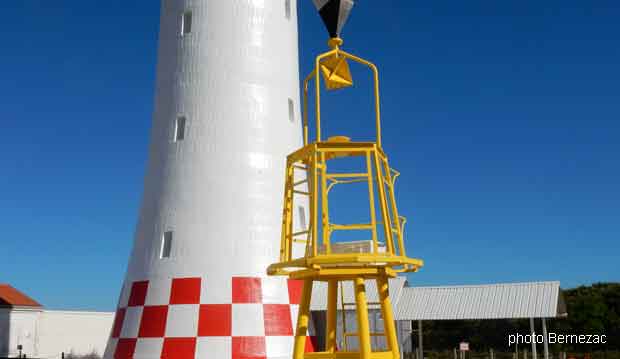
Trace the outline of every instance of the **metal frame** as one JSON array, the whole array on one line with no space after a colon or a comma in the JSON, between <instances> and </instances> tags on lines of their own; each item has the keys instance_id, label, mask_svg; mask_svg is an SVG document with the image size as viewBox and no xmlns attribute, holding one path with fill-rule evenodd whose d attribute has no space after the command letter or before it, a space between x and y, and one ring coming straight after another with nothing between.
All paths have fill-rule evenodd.
<instances>
[{"instance_id":1,"label":"metal frame","mask_svg":"<svg viewBox=\"0 0 620 359\"><path fill-rule=\"evenodd\" d=\"M268 275L283 275L304 281L296 332L293 359L333 358L350 359L396 359L400 357L388 286L388 278L396 276L400 272L416 272L423 264L423 260L406 257L403 234L406 219L399 215L396 204L394 186L399 173L389 166L387 157L381 147L381 127L378 71L375 64L340 50L342 40L335 38L329 41L331 50L316 57L314 70L304 81L303 117L304 121L304 146L287 157L286 175L280 256L280 262L268 266ZM321 125L320 67L323 60L336 56L351 60L371 68L374 76L376 142L351 142L348 137L338 136L322 140ZM329 193L335 186L367 182L370 223L338 224L329 222ZM354 282L357 316L357 333L347 333L343 325L345 343L348 336L358 335L360 346L359 352L337 350L336 338L338 285L345 280ZM309 317L313 281L326 281L328 285L326 344L322 352L304 353ZM372 247L369 251L361 253L340 253L330 237L334 231L370 231ZM371 333L369 329L368 306L365 285L365 279L376 279L384 325L384 333ZM307 196L310 204L310 215L307 227L295 232L293 227L296 196ZM316 139L309 143L308 114L308 84L313 77L315 81L316 101ZM363 160L362 168L354 171L333 173L328 171L329 163L342 158L357 158ZM372 351L370 338L373 334L386 336L387 351ZM293 250L296 244L305 244L303 256L295 259ZM386 243L379 243L380 232Z\"/></svg>"}]
</instances>

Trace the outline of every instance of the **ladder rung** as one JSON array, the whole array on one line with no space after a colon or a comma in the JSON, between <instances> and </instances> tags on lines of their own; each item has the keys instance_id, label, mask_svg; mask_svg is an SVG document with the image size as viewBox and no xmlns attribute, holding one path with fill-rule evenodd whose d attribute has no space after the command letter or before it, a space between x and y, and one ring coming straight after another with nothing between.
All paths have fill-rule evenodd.
<instances>
[{"instance_id":1,"label":"ladder rung","mask_svg":"<svg viewBox=\"0 0 620 359\"><path fill-rule=\"evenodd\" d=\"M332 173L334 174L329 174L325 177L330 178L351 178L368 177L368 174L366 173Z\"/></svg>"},{"instance_id":2,"label":"ladder rung","mask_svg":"<svg viewBox=\"0 0 620 359\"><path fill-rule=\"evenodd\" d=\"M348 225L334 224L329 224L330 229L333 230L366 230L373 229L373 228L372 224L367 224L364 223L360 224L352 224Z\"/></svg>"},{"instance_id":3,"label":"ladder rung","mask_svg":"<svg viewBox=\"0 0 620 359\"><path fill-rule=\"evenodd\" d=\"M311 194L308 192L304 191L294 190L293 193L302 195L306 195L308 196Z\"/></svg>"},{"instance_id":4,"label":"ladder rung","mask_svg":"<svg viewBox=\"0 0 620 359\"><path fill-rule=\"evenodd\" d=\"M306 230L304 231L295 232L291 235L296 236L303 234L307 234L311 231L307 230Z\"/></svg>"},{"instance_id":5,"label":"ladder rung","mask_svg":"<svg viewBox=\"0 0 620 359\"><path fill-rule=\"evenodd\" d=\"M293 242L296 243L300 243L307 244L308 242L307 240L297 239L293 239Z\"/></svg>"},{"instance_id":6,"label":"ladder rung","mask_svg":"<svg viewBox=\"0 0 620 359\"><path fill-rule=\"evenodd\" d=\"M300 184L307 183L308 181L306 178L305 180L301 180L293 183L293 186L296 186Z\"/></svg>"}]
</instances>

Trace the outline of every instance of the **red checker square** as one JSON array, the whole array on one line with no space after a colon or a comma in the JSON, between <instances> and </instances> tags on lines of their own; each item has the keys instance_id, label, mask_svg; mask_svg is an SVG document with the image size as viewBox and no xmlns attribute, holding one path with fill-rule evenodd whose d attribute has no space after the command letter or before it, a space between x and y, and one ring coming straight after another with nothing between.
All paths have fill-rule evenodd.
<instances>
[{"instance_id":1,"label":"red checker square","mask_svg":"<svg viewBox=\"0 0 620 359\"><path fill-rule=\"evenodd\" d=\"M201 278L174 278L172 282L170 298L170 304L200 304Z\"/></svg>"},{"instance_id":2,"label":"red checker square","mask_svg":"<svg viewBox=\"0 0 620 359\"><path fill-rule=\"evenodd\" d=\"M290 308L290 305L286 304L264 304L263 307L265 330L265 336L292 336L293 332Z\"/></svg>"},{"instance_id":3,"label":"red checker square","mask_svg":"<svg viewBox=\"0 0 620 359\"><path fill-rule=\"evenodd\" d=\"M196 338L165 338L163 344L161 359L194 359L195 355L196 347Z\"/></svg>"},{"instance_id":4,"label":"red checker square","mask_svg":"<svg viewBox=\"0 0 620 359\"><path fill-rule=\"evenodd\" d=\"M311 352L315 352L315 350L317 347L316 339L318 339L314 336L307 336L306 339L305 346L305 350L304 350L306 353Z\"/></svg>"},{"instance_id":5,"label":"red checker square","mask_svg":"<svg viewBox=\"0 0 620 359\"><path fill-rule=\"evenodd\" d=\"M262 303L262 296L261 279L252 277L232 277L232 303Z\"/></svg>"},{"instance_id":6,"label":"red checker square","mask_svg":"<svg viewBox=\"0 0 620 359\"><path fill-rule=\"evenodd\" d=\"M265 337L232 337L232 359L266 359L266 354Z\"/></svg>"},{"instance_id":7,"label":"red checker square","mask_svg":"<svg viewBox=\"0 0 620 359\"><path fill-rule=\"evenodd\" d=\"M232 320L232 304L208 304L206 305L201 305L199 312L198 336L231 336Z\"/></svg>"},{"instance_id":8,"label":"red checker square","mask_svg":"<svg viewBox=\"0 0 620 359\"><path fill-rule=\"evenodd\" d=\"M125 316L126 310L125 308L119 308L116 312L111 337L114 338L118 338L120 335L124 320Z\"/></svg>"},{"instance_id":9,"label":"red checker square","mask_svg":"<svg viewBox=\"0 0 620 359\"><path fill-rule=\"evenodd\" d=\"M146 306L143 310L138 336L144 338L144 337L157 338L164 337L168 311L168 306Z\"/></svg>"},{"instance_id":10,"label":"red checker square","mask_svg":"<svg viewBox=\"0 0 620 359\"><path fill-rule=\"evenodd\" d=\"M128 303L128 306L143 306L145 302L149 281L142 281L140 282L133 282Z\"/></svg>"},{"instance_id":11,"label":"red checker square","mask_svg":"<svg viewBox=\"0 0 620 359\"><path fill-rule=\"evenodd\" d=\"M288 279L287 282L288 286L289 302L291 304L300 304L302 295L303 287L304 282L302 280L298 280Z\"/></svg>"},{"instance_id":12,"label":"red checker square","mask_svg":"<svg viewBox=\"0 0 620 359\"><path fill-rule=\"evenodd\" d=\"M134 355L135 347L136 347L137 339L133 338L134 339L119 339L115 350L114 359L132 359Z\"/></svg>"}]
</instances>

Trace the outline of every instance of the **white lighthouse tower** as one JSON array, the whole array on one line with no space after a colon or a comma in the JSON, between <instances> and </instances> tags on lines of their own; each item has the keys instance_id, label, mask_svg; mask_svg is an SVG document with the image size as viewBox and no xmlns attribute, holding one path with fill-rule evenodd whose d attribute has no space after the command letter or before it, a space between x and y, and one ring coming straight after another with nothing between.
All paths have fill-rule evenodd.
<instances>
[{"instance_id":1,"label":"white lighthouse tower","mask_svg":"<svg viewBox=\"0 0 620 359\"><path fill-rule=\"evenodd\" d=\"M250 358L290 358L301 285L285 279L266 277L266 267L278 259L286 155L302 145L299 104L296 0L162 0L155 107L144 193L132 251L113 329L106 349L105 358L175 358L245 359ZM296 207L297 213L305 213L304 207Z\"/></svg>"}]
</instances>

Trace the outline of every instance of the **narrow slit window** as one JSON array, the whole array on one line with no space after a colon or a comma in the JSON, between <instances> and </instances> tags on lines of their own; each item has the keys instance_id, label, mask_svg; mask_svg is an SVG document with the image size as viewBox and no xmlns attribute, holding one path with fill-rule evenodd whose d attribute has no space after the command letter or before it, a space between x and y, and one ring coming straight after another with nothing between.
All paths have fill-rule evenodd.
<instances>
[{"instance_id":1,"label":"narrow slit window","mask_svg":"<svg viewBox=\"0 0 620 359\"><path fill-rule=\"evenodd\" d=\"M174 136L175 142L184 140L185 136L186 128L186 118L183 116L179 116L176 120Z\"/></svg>"},{"instance_id":2,"label":"narrow slit window","mask_svg":"<svg viewBox=\"0 0 620 359\"><path fill-rule=\"evenodd\" d=\"M181 34L183 35L187 35L191 33L192 29L192 22L193 18L192 13L191 11L187 11L182 14Z\"/></svg>"},{"instance_id":3,"label":"narrow slit window","mask_svg":"<svg viewBox=\"0 0 620 359\"><path fill-rule=\"evenodd\" d=\"M288 108L289 120L290 122L294 122L295 118L295 111L294 102L290 97L288 100Z\"/></svg>"},{"instance_id":4,"label":"narrow slit window","mask_svg":"<svg viewBox=\"0 0 620 359\"><path fill-rule=\"evenodd\" d=\"M285 13L286 19L290 20L291 16L291 0L285 0Z\"/></svg>"},{"instance_id":5,"label":"narrow slit window","mask_svg":"<svg viewBox=\"0 0 620 359\"><path fill-rule=\"evenodd\" d=\"M298 206L299 220L300 226L302 230L306 230L307 229L307 225L305 212L304 207L300 206Z\"/></svg>"},{"instance_id":6,"label":"narrow slit window","mask_svg":"<svg viewBox=\"0 0 620 359\"><path fill-rule=\"evenodd\" d=\"M173 239L173 232L171 231L165 231L163 235L162 242L160 258L170 258L171 254L172 245Z\"/></svg>"}]
</instances>

